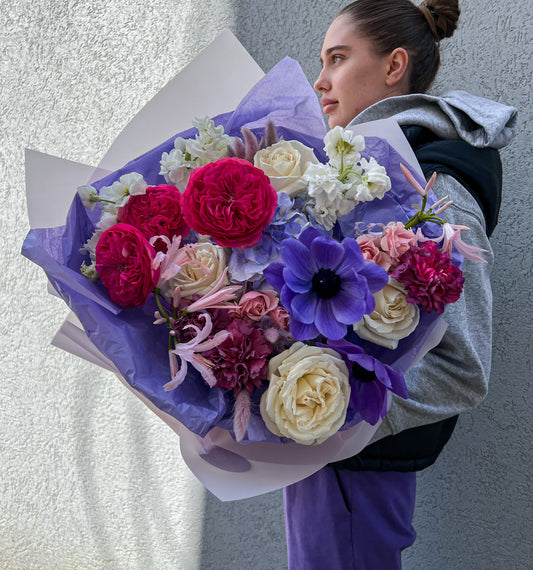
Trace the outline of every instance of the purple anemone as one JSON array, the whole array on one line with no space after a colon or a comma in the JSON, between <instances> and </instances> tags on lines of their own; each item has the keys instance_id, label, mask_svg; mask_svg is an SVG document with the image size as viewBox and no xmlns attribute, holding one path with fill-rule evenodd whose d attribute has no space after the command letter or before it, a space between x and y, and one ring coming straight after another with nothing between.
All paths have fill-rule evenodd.
<instances>
[{"instance_id":1,"label":"purple anemone","mask_svg":"<svg viewBox=\"0 0 533 570\"><path fill-rule=\"evenodd\" d=\"M405 399L409 398L403 374L365 353L362 348L346 341L328 341L327 346L339 353L347 365L350 372L350 380L351 392L348 410L358 414L369 424L374 425L387 414L387 390Z\"/></svg>"},{"instance_id":2,"label":"purple anemone","mask_svg":"<svg viewBox=\"0 0 533 570\"><path fill-rule=\"evenodd\" d=\"M306 340L316 338L320 333L328 339L341 340L346 334L348 325L352 325L374 310L375 304L372 294L382 289L388 283L388 276L386 270L371 262L366 262L355 239L346 237L341 243L313 228L307 228L297 239L291 238L283 241L280 248L281 262L272 263L264 271L265 278L280 294L281 302L290 315L290 327L292 335L298 340Z\"/></svg>"}]
</instances>

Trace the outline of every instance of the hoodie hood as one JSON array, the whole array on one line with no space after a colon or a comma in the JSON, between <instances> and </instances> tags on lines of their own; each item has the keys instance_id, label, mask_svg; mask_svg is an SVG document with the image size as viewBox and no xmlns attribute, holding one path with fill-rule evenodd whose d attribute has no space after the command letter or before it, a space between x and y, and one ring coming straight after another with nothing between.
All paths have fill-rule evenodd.
<instances>
[{"instance_id":1,"label":"hoodie hood","mask_svg":"<svg viewBox=\"0 0 533 570\"><path fill-rule=\"evenodd\" d=\"M439 97L423 94L413 94L388 98L378 102L359 114L350 124L352 125L393 116L400 125L414 125L424 127L432 131L441 139L460 139L477 148L489 148L500 149L510 143L516 133L517 123L517 109L488 99L472 95L463 91L450 91Z\"/></svg>"}]
</instances>

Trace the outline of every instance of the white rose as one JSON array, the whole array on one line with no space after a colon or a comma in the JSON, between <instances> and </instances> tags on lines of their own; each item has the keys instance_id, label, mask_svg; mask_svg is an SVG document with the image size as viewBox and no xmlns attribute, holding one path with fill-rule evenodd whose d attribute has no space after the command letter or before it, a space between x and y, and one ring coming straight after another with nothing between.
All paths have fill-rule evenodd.
<instances>
[{"instance_id":1,"label":"white rose","mask_svg":"<svg viewBox=\"0 0 533 570\"><path fill-rule=\"evenodd\" d=\"M359 337L390 349L397 349L398 341L406 337L414 331L419 321L419 307L406 301L406 292L402 284L390 277L388 284L380 291L374 294L376 305L375 310L370 314L365 316L357 323L353 325L353 329Z\"/></svg>"},{"instance_id":2,"label":"white rose","mask_svg":"<svg viewBox=\"0 0 533 570\"><path fill-rule=\"evenodd\" d=\"M189 298L195 295L203 296L209 292L221 277L226 267L226 255L224 249L209 242L201 242L188 246L188 251L190 262L183 265L178 273L168 280L163 288L163 294L170 299L173 291L177 287L180 289L182 298ZM204 267L208 269L209 273L205 271Z\"/></svg>"},{"instance_id":3,"label":"white rose","mask_svg":"<svg viewBox=\"0 0 533 570\"><path fill-rule=\"evenodd\" d=\"M301 178L308 164L317 164L318 162L312 150L304 145L297 141L284 141L282 140L264 149L258 151L254 157L254 166L262 170L270 178L271 184L277 192L283 191L292 197L305 189L306 182Z\"/></svg>"},{"instance_id":4,"label":"white rose","mask_svg":"<svg viewBox=\"0 0 533 570\"><path fill-rule=\"evenodd\" d=\"M261 398L260 411L267 428L276 435L288 437L301 444L308 445L321 443L336 433L344 423L350 395L349 375L347 367L338 353L331 349L306 345L297 341L287 350L273 358L269 363L269 387Z\"/></svg>"}]
</instances>

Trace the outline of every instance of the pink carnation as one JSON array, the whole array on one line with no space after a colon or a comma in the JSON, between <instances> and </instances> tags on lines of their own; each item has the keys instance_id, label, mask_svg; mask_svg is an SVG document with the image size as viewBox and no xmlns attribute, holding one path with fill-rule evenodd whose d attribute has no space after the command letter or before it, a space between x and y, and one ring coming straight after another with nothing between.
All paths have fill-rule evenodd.
<instances>
[{"instance_id":1,"label":"pink carnation","mask_svg":"<svg viewBox=\"0 0 533 570\"><path fill-rule=\"evenodd\" d=\"M383 229L383 234L380 243L381 249L389 254L393 261L397 263L402 255L412 246L417 244L415 233L409 229L406 230L404 226L401 222L389 222Z\"/></svg>"},{"instance_id":2,"label":"pink carnation","mask_svg":"<svg viewBox=\"0 0 533 570\"><path fill-rule=\"evenodd\" d=\"M156 252L139 230L132 226L124 223L118 223L105 231L101 236L96 247L96 269L112 300L123 307L128 308L144 305L149 295L156 285L159 278L159 269L153 269L153 262Z\"/></svg>"},{"instance_id":3,"label":"pink carnation","mask_svg":"<svg viewBox=\"0 0 533 570\"><path fill-rule=\"evenodd\" d=\"M199 233L211 236L218 245L225 247L234 247L245 248L254 246L259 242L263 230L272 220L277 204L277 193L271 185L268 176L245 160L236 158L224 158L217 161L195 169L191 174L183 199L183 208L185 219L191 228Z\"/></svg>"},{"instance_id":4,"label":"pink carnation","mask_svg":"<svg viewBox=\"0 0 533 570\"><path fill-rule=\"evenodd\" d=\"M381 236L374 236L370 234L365 234L358 237L357 241L359 245L365 261L369 261L378 265L388 271L392 264L392 260L390 256L380 249Z\"/></svg>"},{"instance_id":5,"label":"pink carnation","mask_svg":"<svg viewBox=\"0 0 533 570\"><path fill-rule=\"evenodd\" d=\"M435 310L438 314L442 314L446 304L456 302L461 294L464 282L464 278L460 269L453 265L449 254L441 252L436 244L431 241L426 241L417 246L411 246L409 250L401 256L400 263L394 270L391 275L405 286L407 290L407 301L420 306L420 311L429 312Z\"/></svg>"},{"instance_id":6,"label":"pink carnation","mask_svg":"<svg viewBox=\"0 0 533 570\"><path fill-rule=\"evenodd\" d=\"M203 356L213 364L213 372L217 380L216 386L227 389L233 389L237 395L244 388L251 394L255 388L261 387L262 381L267 378L268 364L267 359L273 349L266 341L262 330L253 328L251 322L240 319L234 319L226 329L230 334L221 344L211 350L204 352Z\"/></svg>"},{"instance_id":7,"label":"pink carnation","mask_svg":"<svg viewBox=\"0 0 533 570\"><path fill-rule=\"evenodd\" d=\"M130 224L138 229L148 239L154 236L163 235L170 239L174 236L186 237L191 230L183 218L182 207L182 195L175 186L163 184L161 185L148 187L145 194L130 196L126 205L119 210L118 215L119 221ZM156 251L166 252L167 247L163 240L157 240L155 245Z\"/></svg>"},{"instance_id":8,"label":"pink carnation","mask_svg":"<svg viewBox=\"0 0 533 570\"><path fill-rule=\"evenodd\" d=\"M235 317L246 318L250 320L258 322L264 316L268 314L278 306L279 299L275 291L268 290L262 291L251 291L243 295L240 300L238 306L230 311L230 315Z\"/></svg>"}]
</instances>

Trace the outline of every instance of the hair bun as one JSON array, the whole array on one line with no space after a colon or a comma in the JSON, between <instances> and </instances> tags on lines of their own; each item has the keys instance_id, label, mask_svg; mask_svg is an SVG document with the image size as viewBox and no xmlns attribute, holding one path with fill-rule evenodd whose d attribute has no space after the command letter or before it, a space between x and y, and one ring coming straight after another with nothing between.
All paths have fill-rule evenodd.
<instances>
[{"instance_id":1,"label":"hair bun","mask_svg":"<svg viewBox=\"0 0 533 570\"><path fill-rule=\"evenodd\" d=\"M457 27L460 11L457 0L425 0L420 4L419 8L425 17L437 42L445 38L451 37Z\"/></svg>"}]
</instances>

